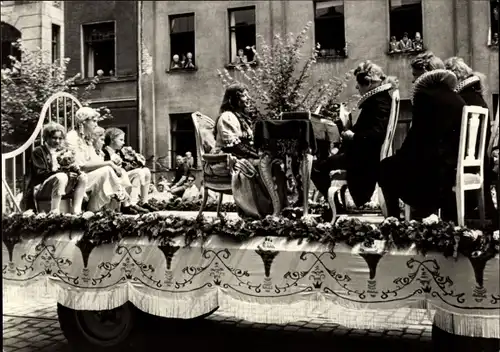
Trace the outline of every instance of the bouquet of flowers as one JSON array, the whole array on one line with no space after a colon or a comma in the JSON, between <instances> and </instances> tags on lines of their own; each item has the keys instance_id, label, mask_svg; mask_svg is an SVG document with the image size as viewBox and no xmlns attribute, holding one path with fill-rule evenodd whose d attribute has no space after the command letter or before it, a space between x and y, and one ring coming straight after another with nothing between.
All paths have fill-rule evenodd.
<instances>
[{"instance_id":1,"label":"bouquet of flowers","mask_svg":"<svg viewBox=\"0 0 500 352\"><path fill-rule=\"evenodd\" d=\"M123 162L122 158L117 154L113 154L111 157L111 161L118 166L122 166Z\"/></svg>"},{"instance_id":2,"label":"bouquet of flowers","mask_svg":"<svg viewBox=\"0 0 500 352\"><path fill-rule=\"evenodd\" d=\"M80 175L81 171L75 160L75 156L74 152L68 149L65 149L58 153L57 159L57 163L59 164L60 171L68 173L74 173Z\"/></svg>"},{"instance_id":3,"label":"bouquet of flowers","mask_svg":"<svg viewBox=\"0 0 500 352\"><path fill-rule=\"evenodd\" d=\"M120 152L123 162L122 167L127 171L128 171L139 168L145 167L146 163L146 162L145 158L141 154L136 152L132 147L128 146L127 147L123 147Z\"/></svg>"}]
</instances>

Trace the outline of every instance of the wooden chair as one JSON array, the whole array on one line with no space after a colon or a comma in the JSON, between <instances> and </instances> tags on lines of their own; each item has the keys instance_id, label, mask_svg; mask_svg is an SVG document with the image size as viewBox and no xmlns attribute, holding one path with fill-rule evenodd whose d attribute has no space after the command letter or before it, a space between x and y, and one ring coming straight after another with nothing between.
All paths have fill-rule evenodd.
<instances>
[{"instance_id":1,"label":"wooden chair","mask_svg":"<svg viewBox=\"0 0 500 352\"><path fill-rule=\"evenodd\" d=\"M204 191L202 203L197 217L201 217L209 197L209 190L219 193L217 212L217 216L221 217L221 207L224 194L232 194L231 182L230 161L231 155L226 153L216 154L209 154L215 147L215 139L214 132L215 122L209 117L204 115L199 112L193 112L192 117L195 130L195 136L199 155L202 161L203 177L203 185Z\"/></svg>"},{"instance_id":2,"label":"wooden chair","mask_svg":"<svg viewBox=\"0 0 500 352\"><path fill-rule=\"evenodd\" d=\"M385 138L380 153L380 161L393 154L393 150L392 146L397 124L399 115L400 103L400 99L399 90L394 90L391 95L392 97L391 109L387 129ZM332 223L334 223L336 218L335 193L341 188L347 186L346 174L346 170L335 170L330 173L332 182L328 192L328 201L333 212ZM387 209L382 191L377 184L376 190L379 203L384 216L387 216Z\"/></svg>"},{"instance_id":3,"label":"wooden chair","mask_svg":"<svg viewBox=\"0 0 500 352\"><path fill-rule=\"evenodd\" d=\"M485 225L484 171L484 155L486 151L486 133L488 126L488 109L477 106L464 106L462 116L457 167L457 171L455 185L452 190L455 192L457 207L457 224L464 227L465 221L465 191L478 190L478 197L480 221L481 226ZM411 220L411 207L405 204L405 220ZM466 172L464 168L476 168L478 172ZM439 208L437 216L441 217L441 211ZM479 142L479 149L476 148ZM478 152L476 156L476 149Z\"/></svg>"}]
</instances>

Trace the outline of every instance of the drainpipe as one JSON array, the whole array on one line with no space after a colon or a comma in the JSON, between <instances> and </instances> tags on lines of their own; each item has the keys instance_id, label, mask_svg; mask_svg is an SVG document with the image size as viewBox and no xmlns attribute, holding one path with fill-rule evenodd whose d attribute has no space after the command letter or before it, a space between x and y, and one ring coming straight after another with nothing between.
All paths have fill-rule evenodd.
<instances>
[{"instance_id":1,"label":"drainpipe","mask_svg":"<svg viewBox=\"0 0 500 352\"><path fill-rule=\"evenodd\" d=\"M474 28L473 27L473 0L469 0L468 3L468 33L469 51L470 55L469 58L469 64L473 67L477 66L476 65L474 60L475 60L473 41Z\"/></svg>"},{"instance_id":2,"label":"drainpipe","mask_svg":"<svg viewBox=\"0 0 500 352\"><path fill-rule=\"evenodd\" d=\"M137 96L138 122L138 147L139 153L144 154L143 145L143 128L142 97L142 73L143 69L142 60L142 19L143 1L138 1L137 4L137 56L138 63L137 70L137 87L136 92Z\"/></svg>"}]
</instances>

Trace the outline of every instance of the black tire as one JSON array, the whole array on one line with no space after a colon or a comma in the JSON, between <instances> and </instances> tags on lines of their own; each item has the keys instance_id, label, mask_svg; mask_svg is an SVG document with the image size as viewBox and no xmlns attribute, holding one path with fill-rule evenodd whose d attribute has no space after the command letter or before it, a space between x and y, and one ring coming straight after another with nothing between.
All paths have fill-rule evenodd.
<instances>
[{"instance_id":1,"label":"black tire","mask_svg":"<svg viewBox=\"0 0 500 352\"><path fill-rule=\"evenodd\" d=\"M99 352L104 351L109 352L120 351L124 351L130 348L136 334L136 309L131 303L127 303L122 306L112 310L100 311L82 311L74 310L58 304L57 311L61 329L69 344L72 351L89 351Z\"/></svg>"}]
</instances>

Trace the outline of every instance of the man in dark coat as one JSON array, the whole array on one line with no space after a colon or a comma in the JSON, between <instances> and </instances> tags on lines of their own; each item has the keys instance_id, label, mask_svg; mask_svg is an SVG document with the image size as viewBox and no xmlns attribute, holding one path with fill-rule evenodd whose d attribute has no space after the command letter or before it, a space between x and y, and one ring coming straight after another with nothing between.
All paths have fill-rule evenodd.
<instances>
[{"instance_id":1,"label":"man in dark coat","mask_svg":"<svg viewBox=\"0 0 500 352\"><path fill-rule=\"evenodd\" d=\"M58 164L57 157L61 150L62 143L65 137L65 128L61 125L53 122L44 126L42 133L45 143L35 148L32 153L31 158L28 162L27 172L25 176L25 187L21 204L24 211L29 209L36 210L35 204L36 198L51 198L51 211L56 213L60 211L60 203L63 196L68 193L73 192L73 213L77 213L81 212L82 202L85 195L86 182L87 182L86 174L73 172L63 172Z\"/></svg>"},{"instance_id":2,"label":"man in dark coat","mask_svg":"<svg viewBox=\"0 0 500 352\"><path fill-rule=\"evenodd\" d=\"M392 99L390 93L395 87L395 82L390 83L384 82L387 78L379 66L367 61L359 65L354 73L357 81L357 87L362 96L358 105L361 111L357 120L352 128L342 133L343 140L340 152L330 156L325 160L321 160L314 163L311 178L319 192L326 198L331 182L329 176L331 170L346 170L346 177L349 191L356 205L361 206L368 202L372 196L375 188L379 171L380 151L385 138L390 112Z\"/></svg>"},{"instance_id":3,"label":"man in dark coat","mask_svg":"<svg viewBox=\"0 0 500 352\"><path fill-rule=\"evenodd\" d=\"M456 77L452 72L445 70L443 62L431 53L427 52L417 56L412 62L413 75L415 79L413 95L412 125L402 146L395 155L382 161L379 184L383 191L389 215L400 218L399 198L418 212L417 217L425 217L434 213L441 208L443 219L452 220L456 218L456 208L455 197L452 189L455 182L462 112L465 102L454 90L457 81Z\"/></svg>"}]
</instances>

